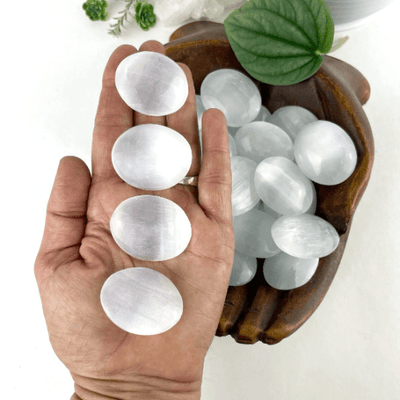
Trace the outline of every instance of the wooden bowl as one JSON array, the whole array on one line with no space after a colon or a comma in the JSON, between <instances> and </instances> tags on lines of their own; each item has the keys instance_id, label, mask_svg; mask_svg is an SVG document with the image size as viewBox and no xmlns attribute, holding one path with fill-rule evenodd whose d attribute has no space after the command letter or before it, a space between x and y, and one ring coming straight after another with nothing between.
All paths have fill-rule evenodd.
<instances>
[{"instance_id":1,"label":"wooden bowl","mask_svg":"<svg viewBox=\"0 0 400 400\"><path fill-rule=\"evenodd\" d=\"M262 83L249 76L239 63L227 39L223 24L205 21L196 21L180 28L171 35L170 42L165 45L166 53L172 60L187 64L192 72L196 93L200 94L200 86L206 75L217 69L232 68L241 71L251 78L260 89L263 103L271 113L284 106L295 105L308 109L319 119L330 121L339 125L350 135L356 146L358 157L356 169L349 179L339 185L331 186L315 185L317 193L317 210L315 214L330 222L336 229L341 237L338 248L328 256L320 259L316 273L308 283L296 289L285 291L274 289L265 282L262 270L264 259L258 259L258 268L255 278L249 283L243 286L229 287L216 335L221 336L231 335L238 343L251 344L261 341L268 344L276 344L299 329L319 306L332 282L344 251L354 213L368 183L374 158L374 144L370 125L362 107L370 97L370 88L367 81L360 72L348 64L332 57L325 55L323 64L314 76L300 83L287 86L275 86Z\"/></svg>"}]
</instances>

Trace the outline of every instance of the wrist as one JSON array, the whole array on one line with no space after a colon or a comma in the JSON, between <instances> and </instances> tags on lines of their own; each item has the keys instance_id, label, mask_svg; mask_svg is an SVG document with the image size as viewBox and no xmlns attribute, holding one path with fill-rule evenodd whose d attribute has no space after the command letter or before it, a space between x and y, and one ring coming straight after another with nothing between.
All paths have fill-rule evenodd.
<instances>
[{"instance_id":1,"label":"wrist","mask_svg":"<svg viewBox=\"0 0 400 400\"><path fill-rule=\"evenodd\" d=\"M200 400L201 381L191 382L178 382L152 377L137 376L134 381L114 380L110 377L110 379L99 379L87 378L71 374L75 382L75 393L70 400Z\"/></svg>"}]
</instances>

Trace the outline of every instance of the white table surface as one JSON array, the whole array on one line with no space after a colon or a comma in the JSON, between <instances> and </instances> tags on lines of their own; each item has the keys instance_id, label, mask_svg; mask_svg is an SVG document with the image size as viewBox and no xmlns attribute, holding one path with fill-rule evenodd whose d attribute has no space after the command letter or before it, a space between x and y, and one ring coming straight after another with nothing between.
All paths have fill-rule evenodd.
<instances>
[{"instance_id":1,"label":"white table surface","mask_svg":"<svg viewBox=\"0 0 400 400\"><path fill-rule=\"evenodd\" d=\"M331 287L321 305L304 326L292 336L273 346L258 343L254 345L238 345L231 337L215 338L206 358L202 391L202 400L237 400L242 399L295 400L398 400L400 396L400 250L399 228L400 170L400 82L398 41L400 2L396 1L369 24L349 32L350 39L343 48L332 55L351 64L363 73L371 85L371 98L364 107L375 137L376 157L369 185L356 212L347 246L339 269ZM3 20L1 24L2 50L1 72L2 118L1 194L2 228L2 307L1 358L3 367L1 397L7 399L69 400L73 390L73 382L68 371L54 354L49 341L33 270L33 266L43 232L46 205L59 160L66 155L76 155L90 165L91 137L103 70L110 55L117 46L126 43L139 47L145 41L155 39L165 44L176 27L157 26L146 33L135 26L118 39L106 34L109 22L90 22L81 9L82 1L43 1L8 2L2 6ZM115 5L123 8L123 2L119 0Z\"/></svg>"}]
</instances>

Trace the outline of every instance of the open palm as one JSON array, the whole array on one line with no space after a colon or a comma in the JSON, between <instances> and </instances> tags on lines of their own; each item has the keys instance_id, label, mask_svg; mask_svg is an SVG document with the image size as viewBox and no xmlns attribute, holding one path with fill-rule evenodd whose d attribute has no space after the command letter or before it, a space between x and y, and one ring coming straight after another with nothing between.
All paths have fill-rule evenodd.
<instances>
[{"instance_id":1,"label":"open palm","mask_svg":"<svg viewBox=\"0 0 400 400\"><path fill-rule=\"evenodd\" d=\"M231 214L231 175L227 127L223 114L217 110L208 110L203 117L203 160L201 164L194 89L190 69L180 63L189 81L189 95L185 104L179 111L166 117L152 117L133 112L122 100L116 91L114 79L116 67L127 56L137 51L134 47L125 45L118 48L111 57L104 72L103 83L93 137L92 160L92 175L83 161L75 157L66 157L61 160L48 205L45 230L35 266L36 275L51 343L57 355L70 371L75 381L75 392L81 397L95 393L115 398L118 390L124 392L118 398L127 399L130 391L152 390L193 393L195 399L200 390L204 358L214 336L223 307L234 256L234 239ZM128 128L145 123L153 123L166 125L182 134L192 146L193 161L188 176L199 176L198 187L179 184L164 191L144 191L128 185L119 178L111 165L111 149L116 139ZM159 335L141 336L125 332L112 323L105 314L100 303L100 291L106 279L117 270L139 266L149 267L162 273L174 283L182 295L184 307L182 318L172 329ZM144 194L158 195L173 201L184 210L192 225L192 238L186 250L176 258L162 262L150 262L133 258L120 249L111 236L109 225L111 216L116 207L127 198ZM142 45L139 51L155 51L165 54L162 43L149 41Z\"/></svg>"}]
</instances>

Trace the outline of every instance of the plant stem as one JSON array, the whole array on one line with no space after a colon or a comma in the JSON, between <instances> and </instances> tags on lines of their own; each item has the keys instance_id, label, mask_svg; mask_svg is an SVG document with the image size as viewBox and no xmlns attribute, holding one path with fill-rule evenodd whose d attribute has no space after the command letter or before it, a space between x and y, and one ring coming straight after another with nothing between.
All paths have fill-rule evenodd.
<instances>
[{"instance_id":1,"label":"plant stem","mask_svg":"<svg viewBox=\"0 0 400 400\"><path fill-rule=\"evenodd\" d=\"M108 33L117 37L121 35L121 28L125 28L124 24L123 26L124 21L128 21L128 16L134 17L133 16L130 12L130 10L133 4L137 2L137 0L125 0L126 4L124 10L120 12L121 16L117 18L113 18L118 21L114 24L110 24L110 28L113 28L108 31Z\"/></svg>"}]
</instances>

